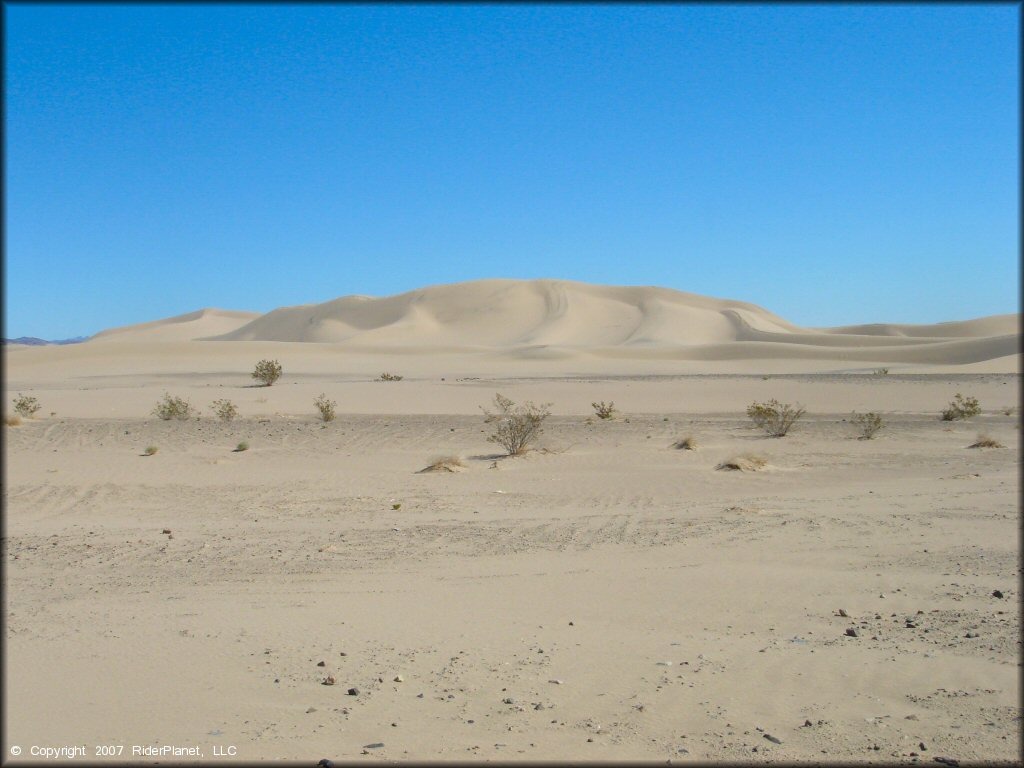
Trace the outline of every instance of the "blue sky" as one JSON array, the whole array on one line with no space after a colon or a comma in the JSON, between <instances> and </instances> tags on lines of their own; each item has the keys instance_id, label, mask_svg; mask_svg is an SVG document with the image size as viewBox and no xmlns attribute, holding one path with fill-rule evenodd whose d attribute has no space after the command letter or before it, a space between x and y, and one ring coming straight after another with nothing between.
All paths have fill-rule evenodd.
<instances>
[{"instance_id":1,"label":"blue sky","mask_svg":"<svg viewBox=\"0 0 1024 768\"><path fill-rule=\"evenodd\" d=\"M387 295L432 284L492 277L552 277L608 284L657 285L759 304L798 324L814 326L872 322L934 322L1019 311L1019 5L1011 5L279 5L37 5L5 4L5 334L61 338L211 307L261 311L353 294Z\"/></svg>"}]
</instances>

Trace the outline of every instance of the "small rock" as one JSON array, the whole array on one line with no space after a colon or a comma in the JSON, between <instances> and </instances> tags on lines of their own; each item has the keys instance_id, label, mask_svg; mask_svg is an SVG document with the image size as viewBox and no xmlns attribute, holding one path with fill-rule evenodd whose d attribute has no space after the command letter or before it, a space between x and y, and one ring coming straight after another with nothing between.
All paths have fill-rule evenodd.
<instances>
[{"instance_id":1,"label":"small rock","mask_svg":"<svg viewBox=\"0 0 1024 768\"><path fill-rule=\"evenodd\" d=\"M813 724L809 719L805 719L805 721L803 725L803 727L809 727L813 726Z\"/></svg>"},{"instance_id":2,"label":"small rock","mask_svg":"<svg viewBox=\"0 0 1024 768\"><path fill-rule=\"evenodd\" d=\"M548 682L552 684L558 685L562 685L563 681L559 679L550 679Z\"/></svg>"},{"instance_id":3,"label":"small rock","mask_svg":"<svg viewBox=\"0 0 1024 768\"><path fill-rule=\"evenodd\" d=\"M775 744L782 744L781 740L766 732L763 736L763 738Z\"/></svg>"},{"instance_id":4,"label":"small rock","mask_svg":"<svg viewBox=\"0 0 1024 768\"><path fill-rule=\"evenodd\" d=\"M365 745L364 749L378 749L384 747L384 743L378 742Z\"/></svg>"},{"instance_id":5,"label":"small rock","mask_svg":"<svg viewBox=\"0 0 1024 768\"><path fill-rule=\"evenodd\" d=\"M545 709L546 709L545 705L541 702L534 704L534 710L541 711Z\"/></svg>"},{"instance_id":6,"label":"small rock","mask_svg":"<svg viewBox=\"0 0 1024 768\"><path fill-rule=\"evenodd\" d=\"M845 635L850 637L854 637L854 638L858 637L858 634L855 628L849 628L845 630Z\"/></svg>"},{"instance_id":7,"label":"small rock","mask_svg":"<svg viewBox=\"0 0 1024 768\"><path fill-rule=\"evenodd\" d=\"M318 710L315 709L317 708L311 707L306 710L306 712L307 714L314 713Z\"/></svg>"},{"instance_id":8,"label":"small rock","mask_svg":"<svg viewBox=\"0 0 1024 768\"><path fill-rule=\"evenodd\" d=\"M838 616L843 617L848 617L848 613L843 609L839 609L838 612Z\"/></svg>"},{"instance_id":9,"label":"small rock","mask_svg":"<svg viewBox=\"0 0 1024 768\"><path fill-rule=\"evenodd\" d=\"M358 688L356 687L352 687L347 690L347 695L354 696L358 696L360 692Z\"/></svg>"},{"instance_id":10,"label":"small rock","mask_svg":"<svg viewBox=\"0 0 1024 768\"><path fill-rule=\"evenodd\" d=\"M509 705L513 705L515 704L515 700L511 697L507 697L502 700L503 705L504 704Z\"/></svg>"},{"instance_id":11,"label":"small rock","mask_svg":"<svg viewBox=\"0 0 1024 768\"><path fill-rule=\"evenodd\" d=\"M322 685L332 686L336 684L336 679L332 676L328 676L322 681Z\"/></svg>"},{"instance_id":12,"label":"small rock","mask_svg":"<svg viewBox=\"0 0 1024 768\"><path fill-rule=\"evenodd\" d=\"M328 759L322 759L317 764L318 768L334 768L334 762Z\"/></svg>"},{"instance_id":13,"label":"small rock","mask_svg":"<svg viewBox=\"0 0 1024 768\"><path fill-rule=\"evenodd\" d=\"M959 761L953 758L937 756L932 759L936 762L956 768L959 764Z\"/></svg>"},{"instance_id":14,"label":"small rock","mask_svg":"<svg viewBox=\"0 0 1024 768\"><path fill-rule=\"evenodd\" d=\"M170 534L172 533L171 529L166 529L166 528L162 530L162 534Z\"/></svg>"},{"instance_id":15,"label":"small rock","mask_svg":"<svg viewBox=\"0 0 1024 768\"><path fill-rule=\"evenodd\" d=\"M399 683L404 682L404 678L400 675L396 675L393 680L394 682L398 682Z\"/></svg>"},{"instance_id":16,"label":"small rock","mask_svg":"<svg viewBox=\"0 0 1024 768\"><path fill-rule=\"evenodd\" d=\"M926 745L922 742L920 742L919 745L919 749L922 751L927 751L927 749Z\"/></svg>"},{"instance_id":17,"label":"small rock","mask_svg":"<svg viewBox=\"0 0 1024 768\"><path fill-rule=\"evenodd\" d=\"M1004 595L1003 594L1000 590L995 590L992 592L992 596L999 599L1002 599Z\"/></svg>"},{"instance_id":18,"label":"small rock","mask_svg":"<svg viewBox=\"0 0 1024 768\"><path fill-rule=\"evenodd\" d=\"M340 656L344 657L348 655L346 652L340 652Z\"/></svg>"},{"instance_id":19,"label":"small rock","mask_svg":"<svg viewBox=\"0 0 1024 768\"><path fill-rule=\"evenodd\" d=\"M326 665L325 661L319 661L317 664L318 667L325 667Z\"/></svg>"}]
</instances>

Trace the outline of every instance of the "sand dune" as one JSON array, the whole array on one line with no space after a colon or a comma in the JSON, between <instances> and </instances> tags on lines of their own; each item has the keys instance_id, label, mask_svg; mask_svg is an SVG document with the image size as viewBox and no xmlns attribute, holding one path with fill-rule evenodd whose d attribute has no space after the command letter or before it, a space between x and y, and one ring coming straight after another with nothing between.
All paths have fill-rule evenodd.
<instances>
[{"instance_id":1,"label":"sand dune","mask_svg":"<svg viewBox=\"0 0 1024 768\"><path fill-rule=\"evenodd\" d=\"M195 340L201 337L227 333L258 317L260 313L207 308L172 317L139 324L116 327L99 332L89 339L87 343L95 343L140 341L171 342Z\"/></svg>"},{"instance_id":2,"label":"sand dune","mask_svg":"<svg viewBox=\"0 0 1024 768\"><path fill-rule=\"evenodd\" d=\"M369 355L396 354L463 355L509 361L569 361L589 359L707 361L718 360L852 362L916 365L973 365L1002 359L999 370L1019 370L1019 314L1007 314L931 325L869 324L829 328L806 328L795 325L761 307L744 302L709 297L659 287L603 286L570 281L493 279L433 286L382 298L353 295L318 304L284 307L264 314L207 309L163 320L102 331L87 343L247 342L332 345Z\"/></svg>"}]
</instances>

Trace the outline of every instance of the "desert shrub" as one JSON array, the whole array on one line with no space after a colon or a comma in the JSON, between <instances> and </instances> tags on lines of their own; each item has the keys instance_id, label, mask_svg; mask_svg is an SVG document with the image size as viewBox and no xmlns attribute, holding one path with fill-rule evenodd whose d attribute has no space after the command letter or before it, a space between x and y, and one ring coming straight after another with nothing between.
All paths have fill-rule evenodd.
<instances>
[{"instance_id":1,"label":"desert shrub","mask_svg":"<svg viewBox=\"0 0 1024 768\"><path fill-rule=\"evenodd\" d=\"M1006 406L1001 412L1006 416L1011 416L1015 415L1016 411L1016 406Z\"/></svg>"},{"instance_id":2,"label":"desert shrub","mask_svg":"<svg viewBox=\"0 0 1024 768\"><path fill-rule=\"evenodd\" d=\"M779 403L776 399L772 399L766 403L753 402L747 409L747 413L756 427L765 430L771 437L782 437L786 435L791 427L806 412L802 407Z\"/></svg>"},{"instance_id":3,"label":"desert shrub","mask_svg":"<svg viewBox=\"0 0 1024 768\"><path fill-rule=\"evenodd\" d=\"M515 456L523 454L542 432L542 424L550 414L550 403L536 405L530 402L518 406L511 400L496 393L494 401L497 412L492 413L484 409L485 423L496 422L495 432L486 439L503 446L509 455Z\"/></svg>"},{"instance_id":4,"label":"desert shrub","mask_svg":"<svg viewBox=\"0 0 1024 768\"><path fill-rule=\"evenodd\" d=\"M335 412L336 402L332 400L327 399L325 394L321 393L313 403L320 413L322 420L326 422L333 421L336 416Z\"/></svg>"},{"instance_id":5,"label":"desert shrub","mask_svg":"<svg viewBox=\"0 0 1024 768\"><path fill-rule=\"evenodd\" d=\"M242 441L234 448L235 452L243 452L249 450L249 445L247 441Z\"/></svg>"},{"instance_id":6,"label":"desert shrub","mask_svg":"<svg viewBox=\"0 0 1024 768\"><path fill-rule=\"evenodd\" d=\"M873 373L875 375L888 375L890 369L882 367L884 368L879 368L874 370Z\"/></svg>"},{"instance_id":7,"label":"desert shrub","mask_svg":"<svg viewBox=\"0 0 1024 768\"><path fill-rule=\"evenodd\" d=\"M32 418L35 413L39 411L41 407L38 402L37 398L20 394L14 399L14 409L16 413L25 418Z\"/></svg>"},{"instance_id":8,"label":"desert shrub","mask_svg":"<svg viewBox=\"0 0 1024 768\"><path fill-rule=\"evenodd\" d=\"M4 422L6 426L20 426L22 423L22 418L18 415L10 415L4 417Z\"/></svg>"},{"instance_id":9,"label":"desert shrub","mask_svg":"<svg viewBox=\"0 0 1024 768\"><path fill-rule=\"evenodd\" d=\"M496 393L493 403L496 410L492 412L488 410L483 406L480 407L485 416L485 423L490 423L507 416L514 405L512 400Z\"/></svg>"},{"instance_id":10,"label":"desert shrub","mask_svg":"<svg viewBox=\"0 0 1024 768\"><path fill-rule=\"evenodd\" d=\"M941 415L942 420L949 421L967 419L979 414L981 410L977 399L973 397L968 397L964 398L960 393L956 393L953 400Z\"/></svg>"},{"instance_id":11,"label":"desert shrub","mask_svg":"<svg viewBox=\"0 0 1024 768\"><path fill-rule=\"evenodd\" d=\"M378 380L383 382L390 381L399 381L403 379L403 376L391 374L386 372L381 374Z\"/></svg>"},{"instance_id":12,"label":"desert shrub","mask_svg":"<svg viewBox=\"0 0 1024 768\"><path fill-rule=\"evenodd\" d=\"M990 436L983 434L979 434L977 437L976 442L969 446L969 448L1003 448L1005 446Z\"/></svg>"},{"instance_id":13,"label":"desert shrub","mask_svg":"<svg viewBox=\"0 0 1024 768\"><path fill-rule=\"evenodd\" d=\"M749 454L743 454L722 462L715 467L716 470L739 471L757 471L763 468L767 465L767 461L765 457L759 455Z\"/></svg>"},{"instance_id":14,"label":"desert shrub","mask_svg":"<svg viewBox=\"0 0 1024 768\"><path fill-rule=\"evenodd\" d=\"M692 451L697 449L697 439L691 435L688 435L676 441L672 447L681 450L688 450Z\"/></svg>"},{"instance_id":15,"label":"desert shrub","mask_svg":"<svg viewBox=\"0 0 1024 768\"><path fill-rule=\"evenodd\" d=\"M158 446L149 446L144 449L143 454L145 456L150 456L155 455L158 451Z\"/></svg>"},{"instance_id":16,"label":"desert shrub","mask_svg":"<svg viewBox=\"0 0 1024 768\"><path fill-rule=\"evenodd\" d=\"M193 407L186 401L179 397L173 397L165 392L162 400L158 402L154 409L153 413L163 420L187 420L193 416Z\"/></svg>"},{"instance_id":17,"label":"desert shrub","mask_svg":"<svg viewBox=\"0 0 1024 768\"><path fill-rule=\"evenodd\" d=\"M593 402L592 405L598 417L604 420L613 419L615 414L614 403L612 402L605 403L603 400L599 402Z\"/></svg>"},{"instance_id":18,"label":"desert shrub","mask_svg":"<svg viewBox=\"0 0 1024 768\"><path fill-rule=\"evenodd\" d=\"M433 459L429 465L418 472L420 473L447 472L457 472L465 469L465 465L461 458L457 456L444 456Z\"/></svg>"},{"instance_id":19,"label":"desert shrub","mask_svg":"<svg viewBox=\"0 0 1024 768\"><path fill-rule=\"evenodd\" d=\"M221 399L213 402L210 407L222 421L230 421L237 417L238 413L237 406L227 399Z\"/></svg>"},{"instance_id":20,"label":"desert shrub","mask_svg":"<svg viewBox=\"0 0 1024 768\"><path fill-rule=\"evenodd\" d=\"M873 438L876 433L885 426L882 418L879 414L872 412L861 414L854 412L851 417L851 422L857 427L860 432L860 439L864 440Z\"/></svg>"},{"instance_id":21,"label":"desert shrub","mask_svg":"<svg viewBox=\"0 0 1024 768\"><path fill-rule=\"evenodd\" d=\"M263 383L266 386L270 386L278 380L282 374L282 368L277 360L261 360L256 365L251 377Z\"/></svg>"}]
</instances>

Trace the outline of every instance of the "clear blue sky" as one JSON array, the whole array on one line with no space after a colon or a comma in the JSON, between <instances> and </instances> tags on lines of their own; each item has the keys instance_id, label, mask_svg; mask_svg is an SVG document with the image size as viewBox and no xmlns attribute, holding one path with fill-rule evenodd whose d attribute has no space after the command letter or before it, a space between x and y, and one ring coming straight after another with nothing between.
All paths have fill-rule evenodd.
<instances>
[{"instance_id":1,"label":"clear blue sky","mask_svg":"<svg viewBox=\"0 0 1024 768\"><path fill-rule=\"evenodd\" d=\"M369 5L6 5L5 335L72 336L212 306L259 311L356 294L386 295L432 284L490 277L553 277L609 284L655 285L757 303L801 325L944 321L1019 310L1019 5Z\"/></svg>"}]
</instances>

